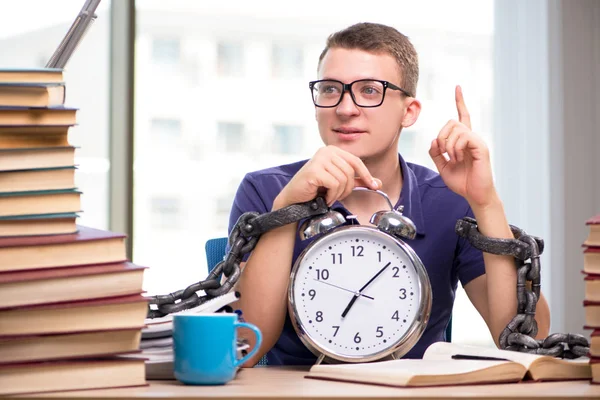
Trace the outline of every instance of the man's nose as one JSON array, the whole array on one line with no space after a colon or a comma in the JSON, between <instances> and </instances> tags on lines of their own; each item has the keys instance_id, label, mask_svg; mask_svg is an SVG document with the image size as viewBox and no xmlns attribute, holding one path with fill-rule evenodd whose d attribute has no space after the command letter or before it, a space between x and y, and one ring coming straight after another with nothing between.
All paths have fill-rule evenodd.
<instances>
[{"instance_id":1,"label":"man's nose","mask_svg":"<svg viewBox=\"0 0 600 400\"><path fill-rule=\"evenodd\" d=\"M336 108L336 113L339 115L355 115L359 113L358 106L354 102L352 97L350 91L345 91L342 96L341 101Z\"/></svg>"}]
</instances>

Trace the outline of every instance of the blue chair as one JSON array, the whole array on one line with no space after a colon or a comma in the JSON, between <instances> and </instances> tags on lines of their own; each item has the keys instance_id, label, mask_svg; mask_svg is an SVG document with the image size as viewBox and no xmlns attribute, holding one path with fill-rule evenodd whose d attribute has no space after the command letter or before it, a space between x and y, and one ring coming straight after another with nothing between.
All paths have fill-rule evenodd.
<instances>
[{"instance_id":1,"label":"blue chair","mask_svg":"<svg viewBox=\"0 0 600 400\"><path fill-rule=\"evenodd\" d=\"M223 261L225 255L228 238L224 237L214 238L208 240L205 244L205 249L207 260L208 270L209 274L216 266L219 262ZM259 360L258 365L268 365L266 355Z\"/></svg>"},{"instance_id":2,"label":"blue chair","mask_svg":"<svg viewBox=\"0 0 600 400\"><path fill-rule=\"evenodd\" d=\"M221 237L219 238L213 238L206 241L205 248L206 254L209 274L215 266L224 259L228 239L225 237ZM447 342L451 342L452 326L452 318L450 318L445 333L445 339ZM263 356L257 365L267 365L267 361L266 356Z\"/></svg>"},{"instance_id":3,"label":"blue chair","mask_svg":"<svg viewBox=\"0 0 600 400\"><path fill-rule=\"evenodd\" d=\"M220 261L223 261L225 253L227 243L228 239L225 237L220 238L213 238L206 241L205 246L208 268L208 272L210 273Z\"/></svg>"}]
</instances>

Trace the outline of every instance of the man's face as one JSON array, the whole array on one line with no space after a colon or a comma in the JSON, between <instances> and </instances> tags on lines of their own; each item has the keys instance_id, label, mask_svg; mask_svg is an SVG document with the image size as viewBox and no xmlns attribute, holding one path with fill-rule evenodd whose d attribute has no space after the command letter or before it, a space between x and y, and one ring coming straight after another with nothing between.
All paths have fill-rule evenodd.
<instances>
[{"instance_id":1,"label":"man's face","mask_svg":"<svg viewBox=\"0 0 600 400\"><path fill-rule=\"evenodd\" d=\"M349 93L344 93L342 100L336 107L328 108L316 107L316 118L322 140L327 145L335 145L363 159L381 156L387 152L397 152L397 142L404 115L406 111L403 94L399 91L387 88L384 100L380 107L370 108L358 107L353 101ZM333 79L348 84L360 79L373 79L386 81L401 87L399 67L393 57L385 53L376 54L354 49L333 48L328 51L322 61L318 73L319 79Z\"/></svg>"}]
</instances>

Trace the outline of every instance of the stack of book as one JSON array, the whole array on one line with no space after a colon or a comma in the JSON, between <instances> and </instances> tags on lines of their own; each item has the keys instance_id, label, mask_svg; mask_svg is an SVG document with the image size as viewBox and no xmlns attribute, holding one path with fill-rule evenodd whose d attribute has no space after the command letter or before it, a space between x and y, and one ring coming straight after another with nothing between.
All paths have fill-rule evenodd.
<instances>
[{"instance_id":1,"label":"stack of book","mask_svg":"<svg viewBox=\"0 0 600 400\"><path fill-rule=\"evenodd\" d=\"M38 70L0 70L0 294L0 395L83 389L146 385L144 361L118 355L138 351L147 310L147 300L141 295L144 268L127 261L124 235L79 225L75 222L80 211L80 193L75 186L75 148L69 144L68 131L76 122L76 109L64 107L65 91L62 69L42 69Z\"/></svg>"},{"instance_id":2,"label":"stack of book","mask_svg":"<svg viewBox=\"0 0 600 400\"><path fill-rule=\"evenodd\" d=\"M590 344L590 360L592 372L592 382L596 383L600 383L600 213L586 221L589 231L587 239L583 242L584 252L585 298L584 303L586 329L592 329Z\"/></svg>"}]
</instances>

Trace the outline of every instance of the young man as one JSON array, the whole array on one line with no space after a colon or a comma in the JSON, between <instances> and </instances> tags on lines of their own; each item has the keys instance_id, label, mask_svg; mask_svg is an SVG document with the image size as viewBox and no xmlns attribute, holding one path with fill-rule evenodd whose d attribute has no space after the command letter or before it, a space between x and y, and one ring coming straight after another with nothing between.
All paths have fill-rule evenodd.
<instances>
[{"instance_id":1,"label":"young man","mask_svg":"<svg viewBox=\"0 0 600 400\"><path fill-rule=\"evenodd\" d=\"M319 60L317 81L311 83L317 123L324 144L310 160L250 173L243 180L236 195L230 219L230 229L242 213L249 211L266 212L313 199L325 190L327 203L344 214L356 215L360 223L367 224L373 212L389 208L383 198L364 191L352 191L355 185L384 190L395 205L404 204L404 214L417 225L417 237L407 242L417 253L426 267L433 290L432 312L427 328L418 342L406 357L419 358L430 343L444 340L444 332L451 315L456 287L459 279L468 296L487 324L497 344L499 335L516 313L516 271L512 257L483 254L455 234L454 227L457 220L465 216L475 216L481 233L491 237L512 238L511 232L493 182L488 149L483 141L471 131L470 118L459 86L454 93L459 120L450 120L432 142L429 152L439 172L405 162L398 153L398 142L402 129L416 123L422 104L415 98L418 76L418 56L408 38L389 26L362 22L330 36ZM246 366L252 366L266 353L270 365L287 364L312 364L317 358L299 341L287 313L287 289L291 266L310 240L300 241L297 235L297 224L291 224L263 234L245 265L237 289L243 294L238 304L246 320L257 325L263 333L263 343L258 353ZM547 337L549 326L549 310L543 295L537 305L538 337Z\"/></svg>"}]
</instances>

